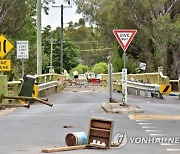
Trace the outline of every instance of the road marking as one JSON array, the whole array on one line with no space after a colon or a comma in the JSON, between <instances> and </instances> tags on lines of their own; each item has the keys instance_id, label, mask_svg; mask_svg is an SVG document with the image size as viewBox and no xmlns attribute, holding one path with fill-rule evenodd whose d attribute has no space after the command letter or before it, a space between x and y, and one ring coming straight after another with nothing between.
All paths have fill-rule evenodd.
<instances>
[{"instance_id":1,"label":"road marking","mask_svg":"<svg viewBox=\"0 0 180 154\"><path fill-rule=\"evenodd\" d=\"M177 144L171 144L165 143L161 143L162 146L168 146L179 145Z\"/></svg>"},{"instance_id":2,"label":"road marking","mask_svg":"<svg viewBox=\"0 0 180 154\"><path fill-rule=\"evenodd\" d=\"M157 128L158 127L148 126L142 126L143 129L153 128Z\"/></svg>"},{"instance_id":3,"label":"road marking","mask_svg":"<svg viewBox=\"0 0 180 154\"><path fill-rule=\"evenodd\" d=\"M165 134L150 134L150 136L165 136Z\"/></svg>"},{"instance_id":4,"label":"road marking","mask_svg":"<svg viewBox=\"0 0 180 154\"><path fill-rule=\"evenodd\" d=\"M146 130L146 132L163 132L160 130Z\"/></svg>"},{"instance_id":5,"label":"road marking","mask_svg":"<svg viewBox=\"0 0 180 154\"><path fill-rule=\"evenodd\" d=\"M135 120L138 122L142 122L147 121L149 120Z\"/></svg>"},{"instance_id":6,"label":"road marking","mask_svg":"<svg viewBox=\"0 0 180 154\"><path fill-rule=\"evenodd\" d=\"M180 149L165 149L168 151L180 151Z\"/></svg>"},{"instance_id":7,"label":"road marking","mask_svg":"<svg viewBox=\"0 0 180 154\"><path fill-rule=\"evenodd\" d=\"M153 123L139 123L139 125L151 125Z\"/></svg>"},{"instance_id":8,"label":"road marking","mask_svg":"<svg viewBox=\"0 0 180 154\"><path fill-rule=\"evenodd\" d=\"M175 116L167 115L129 115L129 118L133 120L180 120L180 116L179 115Z\"/></svg>"}]
</instances>

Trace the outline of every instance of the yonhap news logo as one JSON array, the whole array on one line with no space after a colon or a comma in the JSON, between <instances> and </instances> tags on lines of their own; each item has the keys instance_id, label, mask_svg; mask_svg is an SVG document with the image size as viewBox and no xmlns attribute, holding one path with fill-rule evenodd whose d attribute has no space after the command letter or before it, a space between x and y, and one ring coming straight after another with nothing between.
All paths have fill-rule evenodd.
<instances>
[{"instance_id":1,"label":"yonhap news logo","mask_svg":"<svg viewBox=\"0 0 180 154\"><path fill-rule=\"evenodd\" d=\"M112 147L121 148L127 145L128 141L130 145L131 144L173 144L180 145L180 138L179 136L173 137L168 136L167 138L166 136L160 137L129 137L129 139L127 133L123 132L120 132L118 133L113 137L112 142Z\"/></svg>"},{"instance_id":2,"label":"yonhap news logo","mask_svg":"<svg viewBox=\"0 0 180 154\"><path fill-rule=\"evenodd\" d=\"M126 145L128 141L127 133L123 132L122 133L118 133L113 137L112 146L115 147L121 148L125 146L126 146Z\"/></svg>"}]
</instances>

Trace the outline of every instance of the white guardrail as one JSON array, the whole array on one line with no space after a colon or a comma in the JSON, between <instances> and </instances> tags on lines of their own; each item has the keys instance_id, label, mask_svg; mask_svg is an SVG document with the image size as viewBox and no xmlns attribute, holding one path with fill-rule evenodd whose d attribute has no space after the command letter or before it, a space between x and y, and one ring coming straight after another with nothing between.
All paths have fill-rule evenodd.
<instances>
[{"instance_id":1,"label":"white guardrail","mask_svg":"<svg viewBox=\"0 0 180 154\"><path fill-rule=\"evenodd\" d=\"M148 91L159 92L160 90L160 85L156 84L141 83L137 82L127 81L127 86L130 88L135 88L141 90Z\"/></svg>"},{"instance_id":2,"label":"white guardrail","mask_svg":"<svg viewBox=\"0 0 180 154\"><path fill-rule=\"evenodd\" d=\"M127 81L127 85L128 91L129 94L133 94L139 96L141 95L141 91L145 92L144 93L144 96L146 97L150 96L148 94L149 91L151 93L151 97L154 97L162 99L163 98L161 93L160 92L160 85L156 84L143 83L130 81ZM112 83L115 84L122 85L122 81L121 79L121 83Z\"/></svg>"},{"instance_id":3,"label":"white guardrail","mask_svg":"<svg viewBox=\"0 0 180 154\"><path fill-rule=\"evenodd\" d=\"M58 82L56 81L49 81L51 82L42 83L37 85L39 89L39 91L41 91L55 87L56 87L58 86Z\"/></svg>"},{"instance_id":4,"label":"white guardrail","mask_svg":"<svg viewBox=\"0 0 180 154\"><path fill-rule=\"evenodd\" d=\"M139 96L142 94L139 92L144 91L144 95L145 97L149 97L149 94L148 93L150 92L151 97L155 97L161 99L163 99L163 97L161 93L160 92L160 85L156 84L142 83L137 82L127 81L128 92Z\"/></svg>"}]
</instances>

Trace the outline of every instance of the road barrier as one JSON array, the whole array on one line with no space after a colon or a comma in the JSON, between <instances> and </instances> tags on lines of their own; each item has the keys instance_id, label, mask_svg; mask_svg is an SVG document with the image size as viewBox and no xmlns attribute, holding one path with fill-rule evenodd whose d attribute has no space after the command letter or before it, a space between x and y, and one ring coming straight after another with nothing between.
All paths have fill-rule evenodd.
<instances>
[{"instance_id":1,"label":"road barrier","mask_svg":"<svg viewBox=\"0 0 180 154\"><path fill-rule=\"evenodd\" d=\"M58 85L59 85L57 81L51 81L49 82L48 82L37 85L38 89L38 96L43 97L47 96L51 94L59 92L58 91Z\"/></svg>"},{"instance_id":2,"label":"road barrier","mask_svg":"<svg viewBox=\"0 0 180 154\"><path fill-rule=\"evenodd\" d=\"M54 73L47 73L49 74L35 75L35 81L36 91L34 88L33 93L33 95L31 96L35 97L39 96L42 97L47 96L47 95L61 91L63 88L63 81L64 81L66 77L65 75L61 75ZM7 82L8 88L8 90L0 93L4 94L8 93L8 96L18 96L21 90L22 86L22 80L18 81L11 81ZM38 88L38 93L37 90L37 86Z\"/></svg>"},{"instance_id":3,"label":"road barrier","mask_svg":"<svg viewBox=\"0 0 180 154\"><path fill-rule=\"evenodd\" d=\"M161 94L169 94L171 91L171 81L168 76L164 76L162 72L163 71L162 67L159 67L158 70L158 72L152 73L148 73L132 74L128 74L127 78L129 83L132 82L137 85L141 83L142 85L142 86L146 87L147 84L155 84L159 86L159 89L156 88L155 92L159 91L158 98L161 98ZM122 88L121 82L122 78L122 73L120 72L118 73L113 73L112 77L113 79L113 89L121 92ZM177 94L179 95L179 100L180 98L180 79L174 81L178 86L178 90ZM108 74L102 74L102 78L103 82L105 79L107 82L106 87L108 84ZM133 93L134 90L132 90L133 88L129 86L128 91ZM142 91L144 89L145 94L146 92L145 88L141 88L140 90ZM138 87L133 87L135 88L133 89L138 89ZM136 93L139 93L139 91L136 91ZM164 85L164 90L163 88ZM104 81L103 83L105 83ZM161 85L161 89L160 87ZM149 91L151 91L150 89ZM146 97L146 94L145 95Z\"/></svg>"},{"instance_id":4,"label":"road barrier","mask_svg":"<svg viewBox=\"0 0 180 154\"><path fill-rule=\"evenodd\" d=\"M141 85L140 90L145 92L145 96L147 95L146 91L153 91L157 92L157 86L155 89L155 87L151 89L150 87L156 85L166 85L166 87L161 91L159 88L159 93L165 93L163 92L169 93L169 88L170 88L169 84L172 86L172 90L174 88L172 85L175 83L177 86L179 98L180 100L180 79L178 80L169 80L169 77L163 75L161 66L160 68L159 66L158 71L159 72L151 73L131 74L129 74L127 78L128 78L129 91L134 91L137 95L140 93L137 86ZM37 85L39 89L39 96L46 96L55 92L58 92L63 89L63 81L67 78L65 77L67 76L54 73L47 73L49 74L35 75L35 82ZM8 93L8 95L13 96L17 96L20 92L22 86L22 82L20 81L11 81L9 82L8 83L8 91L0 92L3 94ZM122 87L121 86L122 74L123 73L119 72L117 73L113 73L112 77L113 83L113 89L119 91L121 91ZM108 74L101 74L102 78L100 82L101 85L106 86L108 85ZM149 86L149 90L146 89L148 84ZM132 84L134 84L133 86L132 88ZM144 86L143 88L141 87ZM136 90L132 90L133 89L134 89Z\"/></svg>"}]
</instances>

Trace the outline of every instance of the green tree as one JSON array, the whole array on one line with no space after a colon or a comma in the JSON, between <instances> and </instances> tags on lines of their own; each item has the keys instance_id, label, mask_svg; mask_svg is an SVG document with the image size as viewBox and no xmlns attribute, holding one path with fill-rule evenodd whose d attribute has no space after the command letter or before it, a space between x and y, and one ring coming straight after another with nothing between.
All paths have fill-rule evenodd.
<instances>
[{"instance_id":1,"label":"green tree","mask_svg":"<svg viewBox=\"0 0 180 154\"><path fill-rule=\"evenodd\" d=\"M46 55L47 55L48 59L48 66L50 62L50 53L51 47L50 43L51 37L53 40L53 65L56 73L60 73L60 45L61 37L59 34L59 26L56 30L52 31L50 26L48 26L44 28L43 35L43 50ZM77 66L79 64L78 59L78 52L79 54L78 46L74 44L70 41L68 39L64 39L63 44L63 65L66 70L69 71L73 68Z\"/></svg>"},{"instance_id":2,"label":"green tree","mask_svg":"<svg viewBox=\"0 0 180 154\"><path fill-rule=\"evenodd\" d=\"M122 1L116 0L111 1L107 0L86 0L88 1L80 0L74 0L78 7L78 11L82 13L91 23L97 26L98 30L101 34L104 39L103 40L111 46L113 44L120 46L118 43L112 43L117 42L115 38L112 33L112 29L137 29L138 32L132 42L127 51L128 58L132 59L132 63L134 60L136 63L141 62L147 62L147 71L157 71L158 66L164 66L165 73L166 73L172 77L177 77L180 71L179 63L180 63L177 57L180 57L179 46L180 39L178 35L179 33L178 26L179 28L179 18L180 0L120 0ZM114 53L114 56L118 56L118 53ZM117 49L115 45L113 49ZM174 40L175 37L177 41ZM118 57L113 57L116 59Z\"/></svg>"},{"instance_id":3,"label":"green tree","mask_svg":"<svg viewBox=\"0 0 180 154\"><path fill-rule=\"evenodd\" d=\"M108 68L107 63L101 62L96 64L92 67L92 70L95 74L108 73Z\"/></svg>"},{"instance_id":4,"label":"green tree","mask_svg":"<svg viewBox=\"0 0 180 154\"><path fill-rule=\"evenodd\" d=\"M83 74L87 72L87 71L91 69L86 65L79 64L79 65L72 69L71 72L73 72L73 70L77 70L79 74Z\"/></svg>"},{"instance_id":5,"label":"green tree","mask_svg":"<svg viewBox=\"0 0 180 154\"><path fill-rule=\"evenodd\" d=\"M15 53L16 47L16 41L19 40L28 40L29 42L29 59L25 61L25 74L35 74L36 72L36 60L36 25L34 17L36 16L36 1L34 0L1 0L0 3L0 17L1 15L0 22L0 33L6 36L6 38L12 42L14 46L14 48L7 56L8 59L11 59L12 63L12 71L10 72L6 72L6 73L11 81L13 78L17 79L21 77L22 68L21 67L21 61L16 59L16 51ZM43 8L47 13L48 9L47 4L51 2L51 0L43 0ZM43 60L43 64L44 63L48 60ZM45 58L43 55L43 59L46 59L46 55Z\"/></svg>"}]
</instances>

